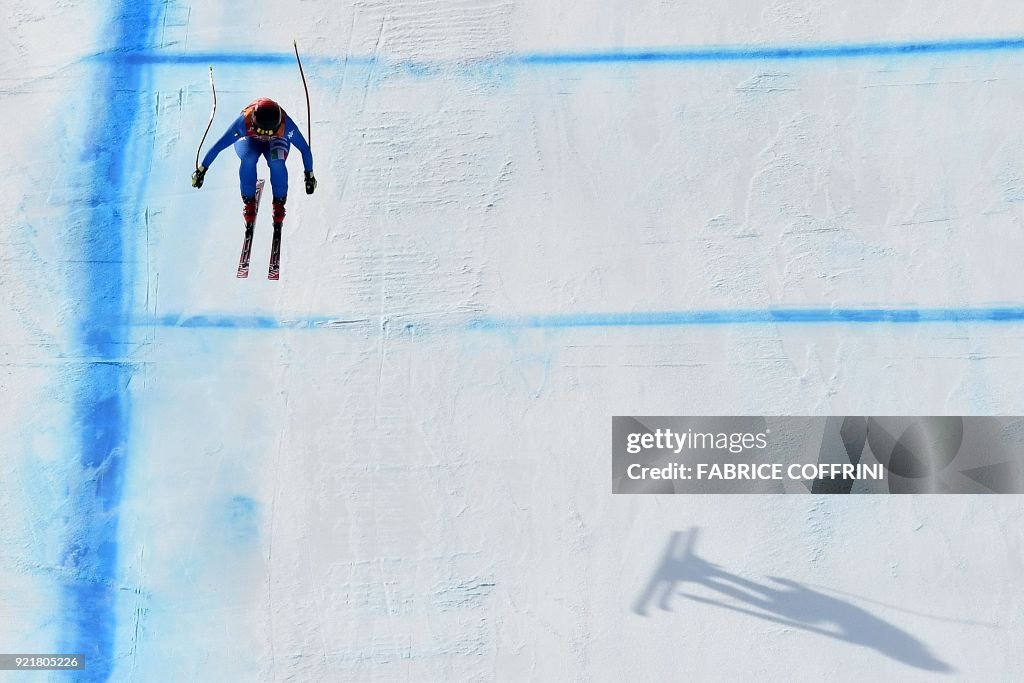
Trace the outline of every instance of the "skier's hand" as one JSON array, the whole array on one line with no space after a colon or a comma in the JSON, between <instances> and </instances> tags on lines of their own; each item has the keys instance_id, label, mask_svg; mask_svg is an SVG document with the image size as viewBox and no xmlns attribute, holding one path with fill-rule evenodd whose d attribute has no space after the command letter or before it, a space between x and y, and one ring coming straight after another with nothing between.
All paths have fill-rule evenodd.
<instances>
[{"instance_id":1,"label":"skier's hand","mask_svg":"<svg viewBox=\"0 0 1024 683\"><path fill-rule=\"evenodd\" d=\"M192 179L191 183L194 188L201 188L203 184L204 180L205 173L207 169L205 166L200 165L194 172L192 175Z\"/></svg>"},{"instance_id":2,"label":"skier's hand","mask_svg":"<svg viewBox=\"0 0 1024 683\"><path fill-rule=\"evenodd\" d=\"M304 181L306 194L310 195L313 194L317 186L317 181L312 171L305 171L304 176L305 176Z\"/></svg>"}]
</instances>

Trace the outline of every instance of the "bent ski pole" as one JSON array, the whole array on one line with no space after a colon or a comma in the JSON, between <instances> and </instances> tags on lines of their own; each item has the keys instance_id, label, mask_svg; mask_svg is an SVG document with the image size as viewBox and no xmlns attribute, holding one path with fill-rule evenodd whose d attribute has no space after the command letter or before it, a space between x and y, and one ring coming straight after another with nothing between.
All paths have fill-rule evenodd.
<instances>
[{"instance_id":1,"label":"bent ski pole","mask_svg":"<svg viewBox=\"0 0 1024 683\"><path fill-rule=\"evenodd\" d=\"M209 78L213 100L213 105L207 126L197 151L195 165L197 171L199 168L199 158L203 144L214 119L217 107L217 99L213 75L213 67L209 66Z\"/></svg>"},{"instance_id":2,"label":"bent ski pole","mask_svg":"<svg viewBox=\"0 0 1024 683\"><path fill-rule=\"evenodd\" d=\"M297 47L297 41L293 38L293 46L305 93L307 109L307 143L311 149L312 148L311 137L311 126L310 107L308 89Z\"/></svg>"}]
</instances>

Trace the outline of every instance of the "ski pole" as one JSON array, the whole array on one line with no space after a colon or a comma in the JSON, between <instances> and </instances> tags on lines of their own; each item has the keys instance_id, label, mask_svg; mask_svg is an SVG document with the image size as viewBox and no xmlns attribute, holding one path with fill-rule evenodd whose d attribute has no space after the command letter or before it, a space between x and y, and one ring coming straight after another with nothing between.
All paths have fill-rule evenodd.
<instances>
[{"instance_id":1,"label":"ski pole","mask_svg":"<svg viewBox=\"0 0 1024 683\"><path fill-rule=\"evenodd\" d=\"M214 119L217 106L217 101L216 90L214 84L213 71L213 67L209 66L209 78L213 100L213 105L207 126L197 151L195 165L197 171L199 168L199 158L203 144Z\"/></svg>"},{"instance_id":2,"label":"ski pole","mask_svg":"<svg viewBox=\"0 0 1024 683\"><path fill-rule=\"evenodd\" d=\"M311 137L311 126L310 107L308 89L297 47L297 41L293 38L293 46L304 88L307 108L307 143L311 149L312 148Z\"/></svg>"}]
</instances>

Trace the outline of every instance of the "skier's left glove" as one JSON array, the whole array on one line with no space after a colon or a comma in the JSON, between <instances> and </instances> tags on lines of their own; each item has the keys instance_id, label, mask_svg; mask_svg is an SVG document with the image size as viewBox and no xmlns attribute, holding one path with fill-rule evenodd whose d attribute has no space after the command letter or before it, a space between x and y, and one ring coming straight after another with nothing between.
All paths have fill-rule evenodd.
<instances>
[{"instance_id":1,"label":"skier's left glove","mask_svg":"<svg viewBox=\"0 0 1024 683\"><path fill-rule=\"evenodd\" d=\"M205 173L207 169L205 166L200 165L194 172L192 175L192 186L197 189L202 187L204 181Z\"/></svg>"},{"instance_id":2,"label":"skier's left glove","mask_svg":"<svg viewBox=\"0 0 1024 683\"><path fill-rule=\"evenodd\" d=\"M313 171L305 171L304 174L305 192L309 195L313 194L317 186L317 181L314 176Z\"/></svg>"}]
</instances>

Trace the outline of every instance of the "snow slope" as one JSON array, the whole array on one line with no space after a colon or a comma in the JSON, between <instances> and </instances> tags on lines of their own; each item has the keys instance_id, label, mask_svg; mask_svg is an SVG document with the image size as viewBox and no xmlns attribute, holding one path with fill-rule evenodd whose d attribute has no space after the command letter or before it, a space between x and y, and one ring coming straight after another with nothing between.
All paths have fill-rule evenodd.
<instances>
[{"instance_id":1,"label":"snow slope","mask_svg":"<svg viewBox=\"0 0 1024 683\"><path fill-rule=\"evenodd\" d=\"M1024 104L1024 8L1015 3L746 0L683 3L430 0L277 3L85 2L6 0L0 95L13 167L3 220L0 487L0 651L87 653L89 665L74 681L582 680L1017 680L1024 679L1021 499L1004 497L612 497L608 474L612 414L1020 414L1024 140L1016 115ZM220 105L211 137L255 96L274 96L306 128L303 94L289 46L294 36L305 54L319 191L307 198L294 157L280 283L265 280L269 211L257 227L251 278L234 279L241 232L235 157L225 151L197 193L187 182L210 105L206 66L214 65ZM928 311L939 323L852 322L828 315L829 308ZM816 312L813 324L743 322L741 313L782 307ZM693 312L714 312L717 324L693 323Z\"/></svg>"}]
</instances>

